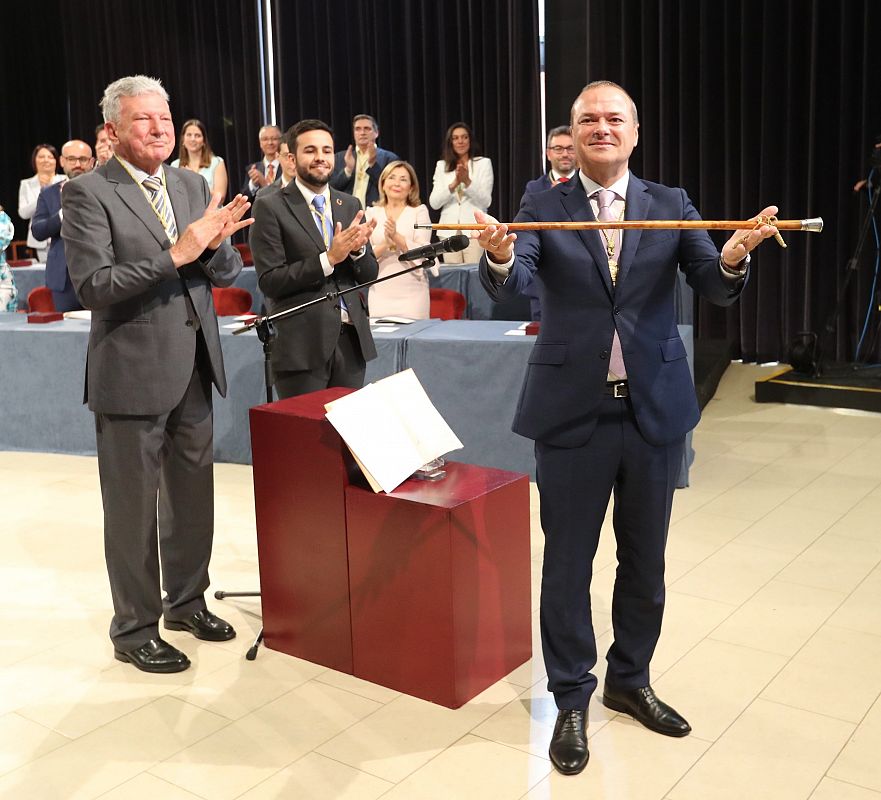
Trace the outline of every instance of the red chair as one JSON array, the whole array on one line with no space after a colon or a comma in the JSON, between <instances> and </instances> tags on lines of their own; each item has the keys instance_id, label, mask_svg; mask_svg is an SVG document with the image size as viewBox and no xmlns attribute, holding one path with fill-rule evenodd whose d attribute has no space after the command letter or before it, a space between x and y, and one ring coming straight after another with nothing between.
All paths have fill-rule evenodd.
<instances>
[{"instance_id":1,"label":"red chair","mask_svg":"<svg viewBox=\"0 0 881 800\"><path fill-rule=\"evenodd\" d=\"M26 259L7 260L7 265L11 268L27 267L35 263L33 259L25 258Z\"/></svg>"},{"instance_id":2,"label":"red chair","mask_svg":"<svg viewBox=\"0 0 881 800\"><path fill-rule=\"evenodd\" d=\"M234 244L234 247L240 252L244 266L253 266L254 264L253 258L249 244Z\"/></svg>"},{"instance_id":3,"label":"red chair","mask_svg":"<svg viewBox=\"0 0 881 800\"><path fill-rule=\"evenodd\" d=\"M236 287L212 287L212 294L217 316L235 316L250 313L253 301L251 293L244 289Z\"/></svg>"},{"instance_id":4,"label":"red chair","mask_svg":"<svg viewBox=\"0 0 881 800\"><path fill-rule=\"evenodd\" d=\"M9 246L9 256L11 260L16 261L27 259L32 259L36 257L36 252L28 246L26 240L13 240Z\"/></svg>"},{"instance_id":5,"label":"red chair","mask_svg":"<svg viewBox=\"0 0 881 800\"><path fill-rule=\"evenodd\" d=\"M462 294L451 289L435 288L430 288L430 317L443 320L462 319L466 306L466 299Z\"/></svg>"},{"instance_id":6,"label":"red chair","mask_svg":"<svg viewBox=\"0 0 881 800\"><path fill-rule=\"evenodd\" d=\"M32 312L52 312L56 311L51 291L47 286L36 287L29 292L27 298L28 310Z\"/></svg>"}]
</instances>

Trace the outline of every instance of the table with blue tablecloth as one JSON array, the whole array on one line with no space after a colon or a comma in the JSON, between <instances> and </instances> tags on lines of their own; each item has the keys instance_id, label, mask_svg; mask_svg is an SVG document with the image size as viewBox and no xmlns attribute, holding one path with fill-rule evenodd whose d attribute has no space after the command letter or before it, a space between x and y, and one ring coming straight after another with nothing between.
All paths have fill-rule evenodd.
<instances>
[{"instance_id":1,"label":"table with blue tablecloth","mask_svg":"<svg viewBox=\"0 0 881 800\"><path fill-rule=\"evenodd\" d=\"M89 326L89 321L73 319L43 324L28 324L25 314L0 314L0 430L0 450L23 450L87 454L95 454L94 417L82 403ZM234 336L230 326L241 327L228 318L221 318L221 340L228 383L227 398L214 397L216 461L250 463L248 408L266 402L263 347L254 331ZM404 344L408 335L434 325L439 321L423 320L375 334L378 357L368 364L367 380L378 380L404 368Z\"/></svg>"},{"instance_id":2,"label":"table with blue tablecloth","mask_svg":"<svg viewBox=\"0 0 881 800\"><path fill-rule=\"evenodd\" d=\"M450 456L457 460L534 475L533 443L513 433L510 428L534 337L507 334L521 327L520 321L425 320L398 326L393 331L375 333L378 358L368 363L367 381L376 380L406 368L413 368L428 394L465 446ZM27 450L88 454L96 452L93 416L82 404L89 322L78 319L39 325L29 324L24 314L0 314L0 450ZM250 464L248 409L265 401L263 348L255 332L232 336L230 318L221 318L221 337L229 388L226 399L215 395L215 458L219 461ZM693 359L691 326L679 326L691 364ZM689 437L688 455L683 461L679 484L687 486L687 466L692 456Z\"/></svg>"}]
</instances>

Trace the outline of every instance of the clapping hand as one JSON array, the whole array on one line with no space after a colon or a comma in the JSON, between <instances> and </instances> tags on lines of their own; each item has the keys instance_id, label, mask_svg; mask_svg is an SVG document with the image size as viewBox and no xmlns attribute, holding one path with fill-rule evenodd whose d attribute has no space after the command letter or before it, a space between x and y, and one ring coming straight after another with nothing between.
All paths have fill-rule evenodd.
<instances>
[{"instance_id":1,"label":"clapping hand","mask_svg":"<svg viewBox=\"0 0 881 800\"><path fill-rule=\"evenodd\" d=\"M333 240L327 254L331 265L335 265L349 257L351 253L356 252L366 245L376 225L375 219L362 223L364 215L363 210L357 212L353 220L347 228L343 229L341 223L337 222L335 227Z\"/></svg>"},{"instance_id":2,"label":"clapping hand","mask_svg":"<svg viewBox=\"0 0 881 800\"><path fill-rule=\"evenodd\" d=\"M356 159L353 151L353 147L350 143L344 155L344 159L345 171L347 175L351 175L354 171L356 166Z\"/></svg>"},{"instance_id":3,"label":"clapping hand","mask_svg":"<svg viewBox=\"0 0 881 800\"><path fill-rule=\"evenodd\" d=\"M269 183L265 175L257 169L256 164L252 164L248 171L249 179L259 187L265 187Z\"/></svg>"},{"instance_id":4,"label":"clapping hand","mask_svg":"<svg viewBox=\"0 0 881 800\"><path fill-rule=\"evenodd\" d=\"M215 193L201 218L190 223L178 240L170 249L173 263L178 269L196 260L207 249L217 249L225 239L237 231L253 223L253 218L241 220L251 204L243 195L239 194L225 206L218 207L222 200L220 193Z\"/></svg>"}]
</instances>

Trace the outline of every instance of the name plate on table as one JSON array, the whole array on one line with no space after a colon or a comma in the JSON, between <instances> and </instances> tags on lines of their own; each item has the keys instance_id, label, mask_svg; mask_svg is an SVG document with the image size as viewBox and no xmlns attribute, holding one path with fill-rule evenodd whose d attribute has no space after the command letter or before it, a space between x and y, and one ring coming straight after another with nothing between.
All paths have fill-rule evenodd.
<instances>
[{"instance_id":1,"label":"name plate on table","mask_svg":"<svg viewBox=\"0 0 881 800\"><path fill-rule=\"evenodd\" d=\"M41 324L58 321L63 321L64 317L63 312L54 311L49 312L29 312L27 315L27 321L31 324Z\"/></svg>"}]
</instances>

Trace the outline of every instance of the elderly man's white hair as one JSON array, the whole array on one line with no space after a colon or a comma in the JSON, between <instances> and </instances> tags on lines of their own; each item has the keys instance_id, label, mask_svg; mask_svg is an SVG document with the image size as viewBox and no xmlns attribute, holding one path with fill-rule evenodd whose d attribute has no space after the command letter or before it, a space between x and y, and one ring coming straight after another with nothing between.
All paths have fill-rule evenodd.
<instances>
[{"instance_id":1,"label":"elderly man's white hair","mask_svg":"<svg viewBox=\"0 0 881 800\"><path fill-rule=\"evenodd\" d=\"M107 86L100 104L105 122L119 123L121 99L125 97L131 97L148 94L157 94L168 102L169 96L159 79L154 78L143 75L135 75L118 79Z\"/></svg>"}]
</instances>

